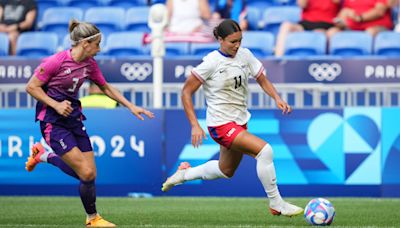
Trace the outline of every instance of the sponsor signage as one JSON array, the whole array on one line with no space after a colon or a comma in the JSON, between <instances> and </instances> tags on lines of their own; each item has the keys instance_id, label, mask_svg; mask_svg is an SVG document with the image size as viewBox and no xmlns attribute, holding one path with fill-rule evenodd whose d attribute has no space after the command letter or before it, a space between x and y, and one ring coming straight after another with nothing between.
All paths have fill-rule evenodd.
<instances>
[{"instance_id":1,"label":"sponsor signage","mask_svg":"<svg viewBox=\"0 0 400 228\"><path fill-rule=\"evenodd\" d=\"M269 59L261 60L264 66L268 77L273 83L385 83L400 82L400 65L399 60L394 58L388 59L376 58L378 59L346 59L333 57L327 58L322 59L292 60ZM142 59L126 59L104 58L99 59L98 63L107 81L113 83L152 83L153 72L154 68L151 57ZM38 59L2 59L0 62L0 84L13 83L26 83L29 79L40 62ZM194 67L201 63L201 59L195 58L183 59L164 59L163 80L164 83L183 83ZM256 82L252 80L249 82Z\"/></svg>"},{"instance_id":2,"label":"sponsor signage","mask_svg":"<svg viewBox=\"0 0 400 228\"><path fill-rule=\"evenodd\" d=\"M251 110L252 117L248 124L249 131L272 145L274 152L274 160L279 188L289 196L321 195L342 196L400 196L400 167L400 128L395 124L400 114L400 108L356 108L340 109L298 110L287 116L276 110ZM161 192L160 187L167 177L174 173L181 162L186 161L195 166L211 160L219 159L220 146L213 141L206 130L207 137L199 148L194 148L191 144L191 129L183 110L153 110L157 118L140 121L126 109L118 108L113 110L89 109L83 111L88 118L85 123L95 154L98 173L96 182L101 192L106 195L125 195L129 192L146 192L156 195L253 196L265 196L256 172L256 160L249 156L243 156L243 160L232 178L209 181L199 180L188 182L167 193ZM35 189L42 189L38 194L76 194L77 181L50 164L41 164L28 174L24 168L24 164L29 154L29 149L36 141L43 140L37 123L33 121L34 109L0 109L0 195L33 194ZM206 110L195 110L201 127L206 129ZM75 191L71 191L57 186L72 186Z\"/></svg>"}]
</instances>

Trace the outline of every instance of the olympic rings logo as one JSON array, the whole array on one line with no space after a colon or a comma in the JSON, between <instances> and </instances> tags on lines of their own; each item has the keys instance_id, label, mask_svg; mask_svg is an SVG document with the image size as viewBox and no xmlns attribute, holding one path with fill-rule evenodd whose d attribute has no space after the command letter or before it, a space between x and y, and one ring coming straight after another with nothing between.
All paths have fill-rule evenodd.
<instances>
[{"instance_id":1,"label":"olympic rings logo","mask_svg":"<svg viewBox=\"0 0 400 228\"><path fill-rule=\"evenodd\" d=\"M152 65L149 63L142 63L144 64L138 63L132 63L134 64L127 63L123 63L121 66L120 70L121 74L127 78L130 81L136 80L143 81L149 76L152 74Z\"/></svg>"},{"instance_id":2,"label":"olympic rings logo","mask_svg":"<svg viewBox=\"0 0 400 228\"><path fill-rule=\"evenodd\" d=\"M341 74L342 70L341 66L337 63L327 64L329 63L316 64L318 63L314 63L309 66L308 71L311 76L315 78L315 80L320 81L324 81L324 80L328 81L332 81Z\"/></svg>"}]
</instances>

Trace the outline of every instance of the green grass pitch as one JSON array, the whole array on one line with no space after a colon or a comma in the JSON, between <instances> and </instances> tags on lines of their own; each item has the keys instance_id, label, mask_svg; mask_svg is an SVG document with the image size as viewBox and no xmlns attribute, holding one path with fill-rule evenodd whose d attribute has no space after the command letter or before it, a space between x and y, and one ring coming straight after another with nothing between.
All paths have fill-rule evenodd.
<instances>
[{"instance_id":1,"label":"green grass pitch","mask_svg":"<svg viewBox=\"0 0 400 228\"><path fill-rule=\"evenodd\" d=\"M266 198L227 198L205 197L200 198L178 197L133 198L99 197L97 201L97 208L103 217L115 223L120 227L176 227L180 228L187 227L231 227L242 228L265 227L311 227L305 221L302 215L291 218L269 215ZM23 227L33 228L46 227L60 227L64 228L83 227L85 218L83 207L78 197L0 197L0 228ZM329 198L336 210L336 216L331 227L399 227L400 221L400 199L384 198ZM290 202L303 206L312 198L286 198Z\"/></svg>"}]
</instances>

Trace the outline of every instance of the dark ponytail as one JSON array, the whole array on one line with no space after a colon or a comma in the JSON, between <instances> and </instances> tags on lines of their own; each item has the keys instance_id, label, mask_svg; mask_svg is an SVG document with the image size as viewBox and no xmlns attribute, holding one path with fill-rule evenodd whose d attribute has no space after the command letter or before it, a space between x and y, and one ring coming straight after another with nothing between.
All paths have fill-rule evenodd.
<instances>
[{"instance_id":1,"label":"dark ponytail","mask_svg":"<svg viewBox=\"0 0 400 228\"><path fill-rule=\"evenodd\" d=\"M213 33L214 37L218 40L219 36L220 37L223 39L233 33L237 32L242 31L238 23L235 21L231 19L224 19L219 25L214 28Z\"/></svg>"}]
</instances>

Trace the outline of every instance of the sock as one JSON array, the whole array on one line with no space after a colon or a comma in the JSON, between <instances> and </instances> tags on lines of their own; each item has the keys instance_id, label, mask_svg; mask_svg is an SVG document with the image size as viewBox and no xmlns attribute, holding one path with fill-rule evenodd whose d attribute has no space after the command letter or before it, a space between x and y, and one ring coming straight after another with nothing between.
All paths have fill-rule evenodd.
<instances>
[{"instance_id":1,"label":"sock","mask_svg":"<svg viewBox=\"0 0 400 228\"><path fill-rule=\"evenodd\" d=\"M96 206L96 195L95 180L87 181L82 181L81 179L80 183L79 188L80 197L84 207L87 215L92 215L97 213Z\"/></svg>"},{"instance_id":2,"label":"sock","mask_svg":"<svg viewBox=\"0 0 400 228\"><path fill-rule=\"evenodd\" d=\"M92 213L94 214L87 214L87 220L89 220L89 221L93 219L97 216L97 213Z\"/></svg>"},{"instance_id":3,"label":"sock","mask_svg":"<svg viewBox=\"0 0 400 228\"><path fill-rule=\"evenodd\" d=\"M276 181L276 174L274 165L273 160L273 154L272 147L267 143L258 154L256 157L257 162L256 167L258 178L259 178L270 201L270 207L276 207L282 203L282 199L277 186Z\"/></svg>"},{"instance_id":4,"label":"sock","mask_svg":"<svg viewBox=\"0 0 400 228\"><path fill-rule=\"evenodd\" d=\"M49 153L45 161L57 167L62 171L68 175L69 175L79 180L79 178L78 176L73 169L62 160L57 154L53 153Z\"/></svg>"},{"instance_id":5,"label":"sock","mask_svg":"<svg viewBox=\"0 0 400 228\"><path fill-rule=\"evenodd\" d=\"M43 162L47 163L49 161L47 160L50 155L51 157L53 153L54 155L54 153L47 151L45 152L40 156L40 160Z\"/></svg>"},{"instance_id":6,"label":"sock","mask_svg":"<svg viewBox=\"0 0 400 228\"><path fill-rule=\"evenodd\" d=\"M211 160L201 165L191 168L187 169L187 170L184 177L185 181L194 180L196 179L211 180L219 178L229 178L224 174L223 174L219 167L218 162L219 164L218 160Z\"/></svg>"}]
</instances>

